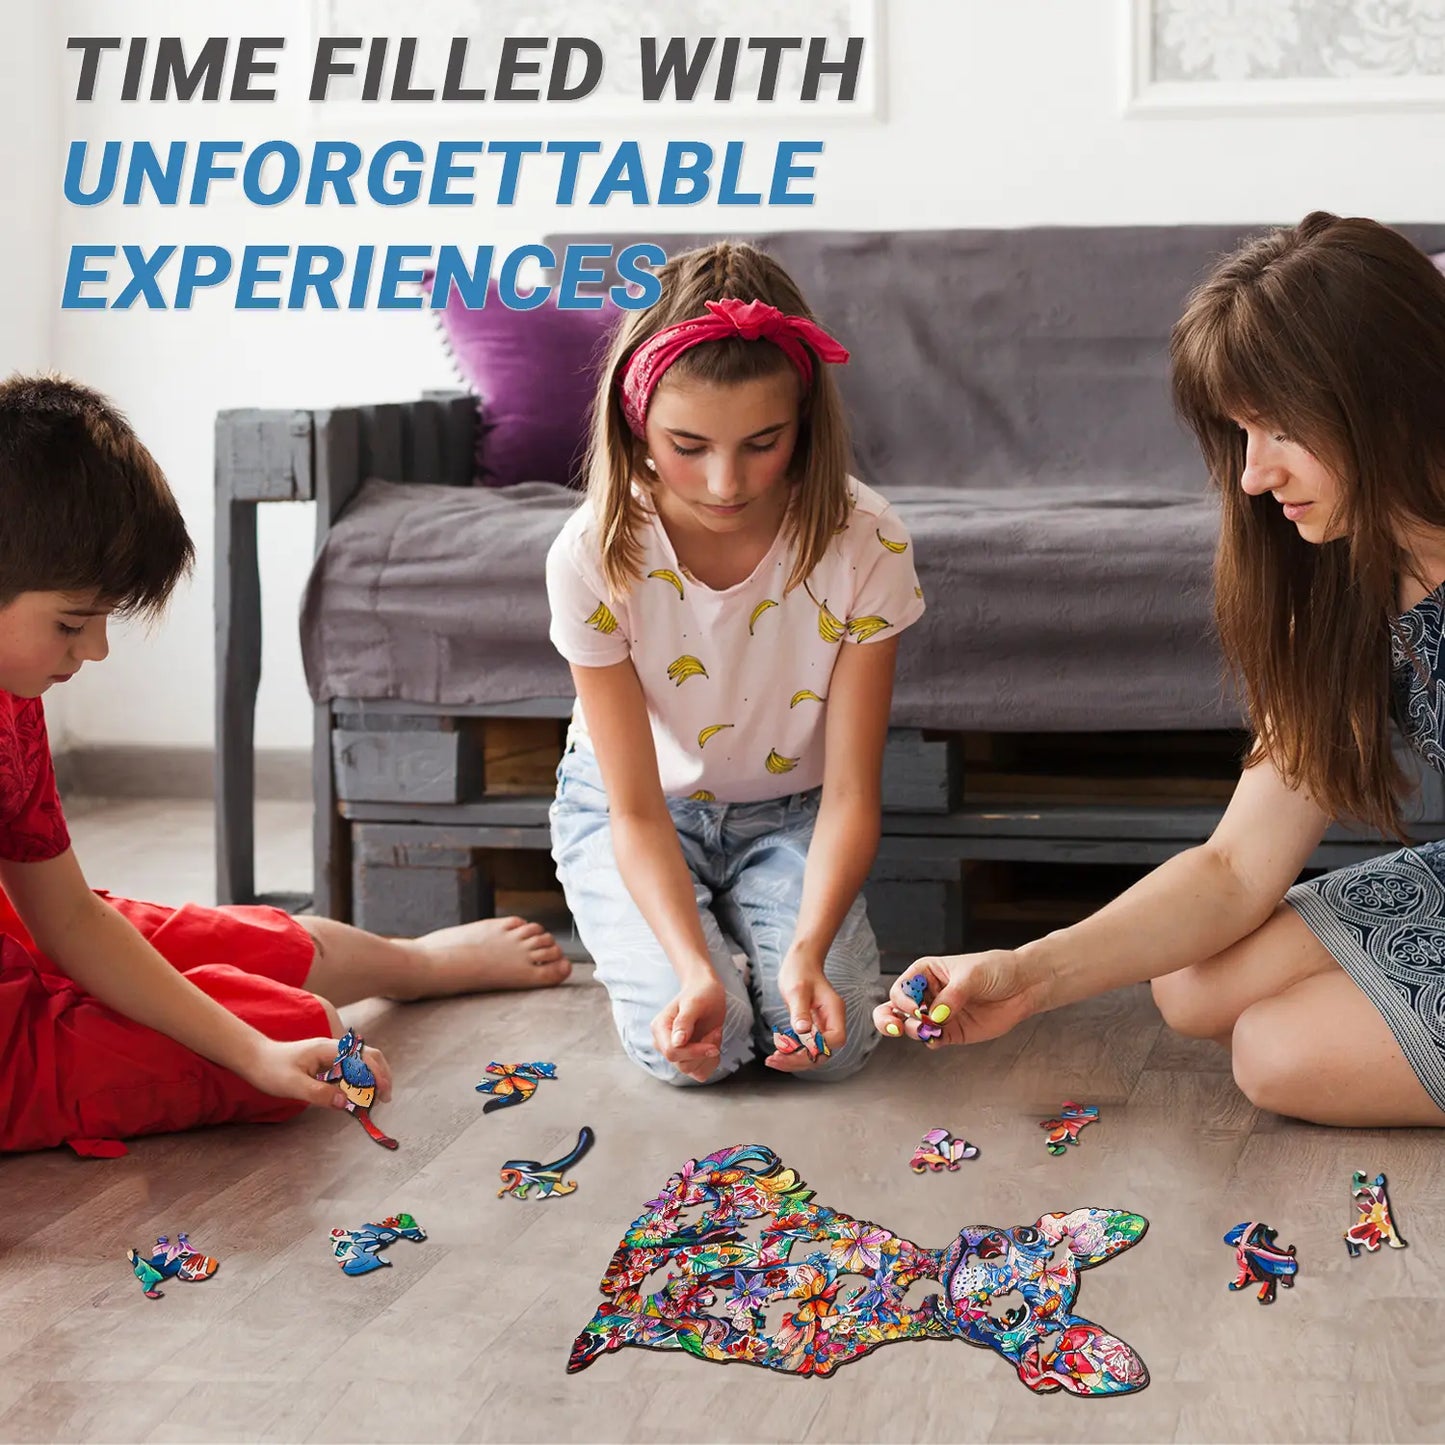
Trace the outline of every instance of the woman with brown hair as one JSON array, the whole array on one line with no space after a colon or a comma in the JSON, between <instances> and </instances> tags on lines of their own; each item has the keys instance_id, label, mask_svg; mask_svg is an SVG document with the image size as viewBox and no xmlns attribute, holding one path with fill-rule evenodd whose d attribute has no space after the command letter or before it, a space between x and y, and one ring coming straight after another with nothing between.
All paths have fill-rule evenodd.
<instances>
[{"instance_id":1,"label":"woman with brown hair","mask_svg":"<svg viewBox=\"0 0 1445 1445\"><path fill-rule=\"evenodd\" d=\"M1392 720L1430 764L1445 770L1445 277L1400 235L1374 222L1317 212L1228 256L1191 298L1172 336L1173 388L1178 409L1196 435L1223 503L1216 567L1216 612L1221 642L1251 718L1254 738L1232 801L1210 839L1171 858L1091 918L1019 948L915 962L874 1015L880 1032L918 1034L906 979L925 975L942 1046L997 1037L1030 1015L1146 978L1170 1027L1229 1048L1237 1084L1257 1106L1323 1124L1355 1126L1445 1124L1445 842L1406 848L1299 884L1294 882L1333 819L1356 819L1404 841L1401 807L1407 781L1391 749Z\"/></svg>"}]
</instances>

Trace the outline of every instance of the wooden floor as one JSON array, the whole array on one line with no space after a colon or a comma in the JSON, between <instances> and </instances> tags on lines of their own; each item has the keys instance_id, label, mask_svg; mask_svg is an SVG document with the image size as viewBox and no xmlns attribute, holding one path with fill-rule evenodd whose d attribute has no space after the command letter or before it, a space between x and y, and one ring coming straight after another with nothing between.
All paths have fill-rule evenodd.
<instances>
[{"instance_id":1,"label":"wooden floor","mask_svg":"<svg viewBox=\"0 0 1445 1445\"><path fill-rule=\"evenodd\" d=\"M379 1122L402 1142L394 1155L375 1147L349 1118L316 1113L286 1127L232 1129L138 1142L124 1160L83 1162L61 1152L0 1161L0 1441L1093 1441L1437 1441L1445 1439L1445 1195L1437 1134L1327 1131L1257 1114L1235 1090L1222 1053L1165 1034L1143 988L1041 1018L994 1044L933 1055L903 1043L882 1047L862 1076L833 1089L767 1076L686 1093L652 1084L620 1055L602 993L584 971L554 993L354 1010L368 1037L386 1048L400 1087ZM820 1382L634 1349L603 1358L578 1377L563 1373L570 1342L598 1304L597 1282L625 1226L683 1160L744 1141L768 1143L830 1204L934 1246L968 1223L1018 1224L1058 1208L1108 1204L1144 1213L1152 1227L1138 1246L1082 1278L1078 1309L1135 1345L1153 1376L1140 1396L1103 1402L1031 1395L998 1356L960 1344L892 1345ZM204 805L129 804L74 812L76 842L93 882L166 901L207 894L209 820ZM1226 1290L1233 1255L1220 1236L1244 1219L1265 1219L1300 1250L1299 1285L1270 1308ZM1351 1170L1387 1171L1407 1251L1349 1260L1342 1243ZM583 1123L598 1134L574 1195L546 1203L495 1197L500 1161L560 1153ZM327 1231L405 1209L431 1236L390 1250L393 1268L362 1279L344 1278L327 1253ZM182 1229L223 1264L214 1279L144 1300L123 1251ZM521 1108L485 1118L473 1087L492 1058L556 1060L560 1076ZM262 885L296 884L306 859L305 810L272 804L263 813ZM915 1177L906 1162L923 1129L941 1123L982 1151L956 1175ZM1100 1105L1101 1118L1064 1159L1047 1156L1036 1122L1068 1097Z\"/></svg>"}]
</instances>

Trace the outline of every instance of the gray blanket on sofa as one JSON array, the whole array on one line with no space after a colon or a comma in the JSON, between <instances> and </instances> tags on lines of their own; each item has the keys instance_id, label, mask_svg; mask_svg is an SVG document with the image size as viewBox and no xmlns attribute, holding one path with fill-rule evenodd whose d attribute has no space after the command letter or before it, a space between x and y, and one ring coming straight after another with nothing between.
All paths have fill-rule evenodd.
<instances>
[{"instance_id":1,"label":"gray blanket on sofa","mask_svg":"<svg viewBox=\"0 0 1445 1445\"><path fill-rule=\"evenodd\" d=\"M884 488L912 532L928 611L902 638L893 715L895 726L1012 731L1199 728L1234 725L1239 712L1227 699L1209 625L1209 569L1218 512L1214 499L1122 485L959 490L946 487ZM502 703L571 695L569 671L550 645L543 573L546 550L578 498L575 492L542 481L495 491L370 481L332 531L310 580L303 605L302 645L309 686L315 698L399 699L449 705Z\"/></svg>"}]
</instances>

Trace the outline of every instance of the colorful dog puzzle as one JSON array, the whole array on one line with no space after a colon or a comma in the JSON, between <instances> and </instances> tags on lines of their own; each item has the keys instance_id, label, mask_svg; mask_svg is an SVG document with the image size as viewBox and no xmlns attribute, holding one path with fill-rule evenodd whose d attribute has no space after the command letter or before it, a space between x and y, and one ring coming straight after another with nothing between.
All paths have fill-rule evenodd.
<instances>
[{"instance_id":1,"label":"colorful dog puzzle","mask_svg":"<svg viewBox=\"0 0 1445 1445\"><path fill-rule=\"evenodd\" d=\"M944 1169L956 1172L961 1161L976 1158L979 1152L978 1148L963 1140L955 1139L945 1128L932 1128L926 1132L913 1154L910 1166L915 1173L923 1174L927 1169L937 1173Z\"/></svg>"},{"instance_id":2,"label":"colorful dog puzzle","mask_svg":"<svg viewBox=\"0 0 1445 1445\"><path fill-rule=\"evenodd\" d=\"M476 1091L493 1095L483 1107L483 1113L491 1113L503 1108L520 1105L532 1097L539 1081L557 1079L556 1064L548 1062L537 1062L513 1064L492 1062L487 1065L486 1072L497 1077L484 1080L476 1085Z\"/></svg>"},{"instance_id":3,"label":"colorful dog puzzle","mask_svg":"<svg viewBox=\"0 0 1445 1445\"><path fill-rule=\"evenodd\" d=\"M376 1077L363 1057L364 1040L353 1030L349 1030L338 1042L338 1057L328 1070L316 1076L323 1082L336 1083L347 1100L345 1107L359 1122L371 1138L384 1147L395 1150L398 1142L382 1132L371 1120L370 1111L376 1092Z\"/></svg>"},{"instance_id":4,"label":"colorful dog puzzle","mask_svg":"<svg viewBox=\"0 0 1445 1445\"><path fill-rule=\"evenodd\" d=\"M943 1028L930 1020L924 1004L928 991L928 980L924 974L919 973L912 976L904 982L903 988L915 1005L914 1018L919 1021L918 1032L919 1041L926 1042L941 1035Z\"/></svg>"},{"instance_id":5,"label":"colorful dog puzzle","mask_svg":"<svg viewBox=\"0 0 1445 1445\"><path fill-rule=\"evenodd\" d=\"M956 1338L1002 1355L1030 1390L1100 1396L1136 1392L1149 1383L1145 1365L1130 1345L1073 1311L1079 1271L1098 1265L1139 1241L1149 1225L1140 1215L1118 1210L1082 1208L1007 1228L970 1225L943 1249L923 1248L880 1227L818 1204L797 1174L763 1145L718 1150L676 1172L627 1231L600 1284L604 1302L573 1344L567 1371L581 1371L602 1354L629 1345L684 1352L719 1362L740 1361L788 1373L825 1376L885 1343ZM937 1280L942 1289L909 1304L908 1289L918 1280ZM775 1305L787 1306L773 1327L766 1314ZM748 1226L766 1220L759 1234Z\"/></svg>"},{"instance_id":6,"label":"colorful dog puzzle","mask_svg":"<svg viewBox=\"0 0 1445 1445\"><path fill-rule=\"evenodd\" d=\"M810 1060L816 1061L819 1057L830 1057L832 1051L821 1031L806 1031L801 1035L789 1024L773 1030L774 1046L779 1053L789 1055L802 1051L806 1053Z\"/></svg>"},{"instance_id":7,"label":"colorful dog puzzle","mask_svg":"<svg viewBox=\"0 0 1445 1445\"><path fill-rule=\"evenodd\" d=\"M391 1265L391 1261L383 1257L380 1252L401 1239L422 1242L428 1237L410 1213L400 1213L377 1223L368 1223L356 1230L334 1229L330 1232L329 1247L345 1274L352 1276L363 1275Z\"/></svg>"},{"instance_id":8,"label":"colorful dog puzzle","mask_svg":"<svg viewBox=\"0 0 1445 1445\"><path fill-rule=\"evenodd\" d=\"M1379 1172L1371 1182L1362 1171L1355 1171L1352 1176L1351 1194L1361 1217L1344 1232L1349 1257L1358 1257L1362 1249L1376 1253L1383 1241L1392 1249L1406 1249L1407 1243L1396 1231L1386 1190L1386 1176Z\"/></svg>"},{"instance_id":9,"label":"colorful dog puzzle","mask_svg":"<svg viewBox=\"0 0 1445 1445\"><path fill-rule=\"evenodd\" d=\"M1098 1120L1100 1110L1095 1106L1081 1105L1073 1101L1065 1101L1061 1108L1060 1117L1041 1121L1040 1127L1047 1131L1046 1148L1051 1155L1060 1156L1065 1154L1067 1145L1078 1145L1080 1130Z\"/></svg>"},{"instance_id":10,"label":"colorful dog puzzle","mask_svg":"<svg viewBox=\"0 0 1445 1445\"><path fill-rule=\"evenodd\" d=\"M163 1292L158 1287L164 1280L175 1279L187 1282L202 1281L211 1277L219 1267L219 1261L194 1250L185 1233L179 1233L173 1243L167 1236L159 1236L148 1259L133 1249L127 1250L127 1258L148 1299L163 1298Z\"/></svg>"},{"instance_id":11,"label":"colorful dog puzzle","mask_svg":"<svg viewBox=\"0 0 1445 1445\"><path fill-rule=\"evenodd\" d=\"M1232 1292L1259 1283L1258 1301L1263 1304L1274 1303L1278 1286L1292 1289L1298 1269L1295 1245L1283 1250L1275 1244L1277 1231L1260 1222L1243 1222L1224 1235L1224 1242L1235 1246L1235 1257L1239 1272L1238 1277L1227 1286Z\"/></svg>"},{"instance_id":12,"label":"colorful dog puzzle","mask_svg":"<svg viewBox=\"0 0 1445 1445\"><path fill-rule=\"evenodd\" d=\"M539 1198L569 1195L578 1187L576 1182L563 1179L565 1171L578 1161L590 1148L595 1138L593 1131L584 1125L579 1133L577 1144L563 1157L549 1164L526 1160L508 1160L500 1168L502 1187L498 1192L498 1198L509 1193L524 1200L529 1197L528 1191L535 1188Z\"/></svg>"}]
</instances>

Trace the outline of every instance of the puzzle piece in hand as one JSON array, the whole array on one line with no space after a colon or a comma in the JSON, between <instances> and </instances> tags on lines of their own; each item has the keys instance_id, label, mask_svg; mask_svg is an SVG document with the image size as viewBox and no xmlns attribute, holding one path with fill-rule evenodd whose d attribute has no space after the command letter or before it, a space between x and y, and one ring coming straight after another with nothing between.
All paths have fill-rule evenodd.
<instances>
[{"instance_id":1,"label":"puzzle piece in hand","mask_svg":"<svg viewBox=\"0 0 1445 1445\"><path fill-rule=\"evenodd\" d=\"M483 1113L491 1113L503 1108L521 1105L533 1095L539 1081L557 1079L556 1064L548 1062L536 1062L512 1064L491 1062L487 1065L486 1072L497 1077L486 1079L476 1085L476 1091L493 1095L483 1107Z\"/></svg>"},{"instance_id":2,"label":"puzzle piece in hand","mask_svg":"<svg viewBox=\"0 0 1445 1445\"><path fill-rule=\"evenodd\" d=\"M1266 1305L1274 1302L1278 1285L1292 1289L1298 1269L1295 1245L1282 1250L1275 1243L1277 1231L1260 1222L1243 1222L1224 1235L1224 1242L1235 1246L1235 1258L1240 1274L1227 1286L1232 1292L1256 1283L1261 1285L1258 1295L1259 1302Z\"/></svg>"},{"instance_id":3,"label":"puzzle piece in hand","mask_svg":"<svg viewBox=\"0 0 1445 1445\"><path fill-rule=\"evenodd\" d=\"M831 1049L821 1030L806 1031L801 1035L789 1024L773 1029L774 1047L782 1055L794 1054L800 1051L805 1052L810 1060L831 1056Z\"/></svg>"},{"instance_id":4,"label":"puzzle piece in hand","mask_svg":"<svg viewBox=\"0 0 1445 1445\"><path fill-rule=\"evenodd\" d=\"M932 1128L926 1132L913 1154L910 1166L915 1173L921 1174L927 1169L937 1172L945 1168L956 1172L960 1161L977 1157L979 1152L977 1147L961 1139L955 1139L945 1128Z\"/></svg>"},{"instance_id":5,"label":"puzzle piece in hand","mask_svg":"<svg viewBox=\"0 0 1445 1445\"><path fill-rule=\"evenodd\" d=\"M1073 1101L1065 1101L1061 1108L1060 1117L1041 1121L1040 1127L1048 1131L1046 1147L1050 1154L1060 1156L1065 1153L1067 1144L1078 1145L1081 1129L1098 1120L1099 1112L1097 1106L1081 1105Z\"/></svg>"},{"instance_id":6,"label":"puzzle piece in hand","mask_svg":"<svg viewBox=\"0 0 1445 1445\"><path fill-rule=\"evenodd\" d=\"M916 1006L913 1017L918 1021L918 1041L926 1042L941 1035L942 1027L931 1021L923 1005L928 993L928 980L924 974L918 973L906 980L903 985L904 990Z\"/></svg>"},{"instance_id":7,"label":"puzzle piece in hand","mask_svg":"<svg viewBox=\"0 0 1445 1445\"><path fill-rule=\"evenodd\" d=\"M134 1249L127 1250L127 1259L147 1298L158 1299L164 1296L158 1287L163 1281L174 1278L189 1282L206 1280L216 1272L220 1262L193 1249L185 1233L179 1233L173 1243L167 1236L159 1236L149 1257L143 1257Z\"/></svg>"},{"instance_id":8,"label":"puzzle piece in hand","mask_svg":"<svg viewBox=\"0 0 1445 1445\"><path fill-rule=\"evenodd\" d=\"M502 1187L498 1192L498 1198L509 1193L523 1199L529 1198L528 1191L535 1188L540 1198L568 1195L577 1189L576 1181L564 1180L565 1171L578 1161L590 1148L596 1137L590 1127L583 1126L576 1145L563 1157L549 1164L526 1160L508 1160L500 1168Z\"/></svg>"},{"instance_id":9,"label":"puzzle piece in hand","mask_svg":"<svg viewBox=\"0 0 1445 1445\"><path fill-rule=\"evenodd\" d=\"M333 1255L346 1275L363 1275L383 1267L391 1267L391 1260L381 1257L381 1251L403 1238L420 1243L428 1237L410 1213L400 1213L377 1223L370 1223L354 1230L335 1228L330 1233L329 1244Z\"/></svg>"},{"instance_id":10,"label":"puzzle piece in hand","mask_svg":"<svg viewBox=\"0 0 1445 1445\"><path fill-rule=\"evenodd\" d=\"M1362 1249L1371 1252L1377 1251L1383 1241L1392 1249L1406 1249L1407 1244L1396 1231L1386 1190L1387 1180L1382 1172L1370 1182L1362 1170L1352 1174L1351 1195L1361 1217L1344 1232L1349 1257L1358 1257Z\"/></svg>"},{"instance_id":11,"label":"puzzle piece in hand","mask_svg":"<svg viewBox=\"0 0 1445 1445\"><path fill-rule=\"evenodd\" d=\"M345 1107L359 1122L371 1138L384 1147L394 1150L398 1147L397 1141L384 1134L371 1120L370 1111L376 1092L376 1078L363 1056L364 1040L353 1030L348 1030L338 1042L338 1057L328 1070L316 1075L322 1082L336 1083L347 1100Z\"/></svg>"},{"instance_id":12,"label":"puzzle piece in hand","mask_svg":"<svg viewBox=\"0 0 1445 1445\"><path fill-rule=\"evenodd\" d=\"M824 1376L887 1342L958 1338L1001 1355L1031 1391L1100 1396L1137 1392L1149 1383L1146 1365L1126 1342L1073 1311L1081 1271L1101 1264L1136 1243L1149 1227L1146 1218L1121 1210L1081 1208L1010 1227L968 1226L944 1249L928 1249L814 1201L811 1189L767 1147L757 1144L720 1150L676 1172L626 1232L600 1284L604 1302L573 1344L567 1371L583 1370L600 1355L629 1345L686 1352L716 1362L744 1362L787 1373ZM910 1303L910 1287L920 1280L938 1280L942 1289Z\"/></svg>"}]
</instances>

